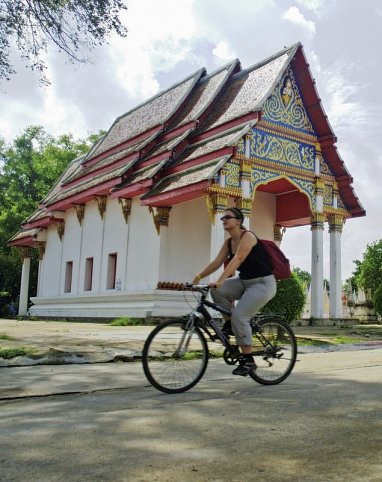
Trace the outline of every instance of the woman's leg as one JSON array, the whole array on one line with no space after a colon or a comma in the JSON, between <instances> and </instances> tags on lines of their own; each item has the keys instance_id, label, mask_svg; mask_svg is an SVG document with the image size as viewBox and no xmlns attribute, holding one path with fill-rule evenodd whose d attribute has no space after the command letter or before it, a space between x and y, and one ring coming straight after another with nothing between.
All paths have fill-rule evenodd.
<instances>
[{"instance_id":1,"label":"woman's leg","mask_svg":"<svg viewBox=\"0 0 382 482\"><path fill-rule=\"evenodd\" d=\"M218 288L210 290L211 296L214 302L219 306L226 309L231 311L233 307L232 301L240 299L245 289L245 287L242 281L239 277L233 277L224 281L224 283ZM223 315L223 319L229 319L229 315Z\"/></svg>"},{"instance_id":2,"label":"woman's leg","mask_svg":"<svg viewBox=\"0 0 382 482\"><path fill-rule=\"evenodd\" d=\"M273 275L253 280L241 280L245 286L245 290L239 301L231 314L232 328L238 343L241 347L243 355L252 353L252 331L249 323L251 318L271 299L276 295L276 281Z\"/></svg>"}]
</instances>

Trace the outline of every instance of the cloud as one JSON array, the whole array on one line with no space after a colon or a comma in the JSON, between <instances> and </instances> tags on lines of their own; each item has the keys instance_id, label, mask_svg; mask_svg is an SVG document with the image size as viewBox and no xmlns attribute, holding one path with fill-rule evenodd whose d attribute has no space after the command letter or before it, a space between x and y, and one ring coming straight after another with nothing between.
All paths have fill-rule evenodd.
<instances>
[{"instance_id":1,"label":"cloud","mask_svg":"<svg viewBox=\"0 0 382 482\"><path fill-rule=\"evenodd\" d=\"M329 118L331 123L339 128L357 128L368 123L368 115L364 108L357 100L361 88L359 84L351 81L352 77L350 74L354 69L354 65L341 62L337 62L323 73L325 89L330 101L326 103Z\"/></svg>"},{"instance_id":2,"label":"cloud","mask_svg":"<svg viewBox=\"0 0 382 482\"><path fill-rule=\"evenodd\" d=\"M296 3L301 6L310 11L311 11L317 15L320 15L322 11L323 7L323 2L320 0L296 0Z\"/></svg>"},{"instance_id":3,"label":"cloud","mask_svg":"<svg viewBox=\"0 0 382 482\"><path fill-rule=\"evenodd\" d=\"M226 41L221 41L223 42L219 42L213 50L212 52L218 60L227 61L228 61L236 57L236 55L235 54Z\"/></svg>"},{"instance_id":4,"label":"cloud","mask_svg":"<svg viewBox=\"0 0 382 482\"><path fill-rule=\"evenodd\" d=\"M296 25L301 26L305 29L312 35L314 35L316 30L315 24L314 22L310 20L306 20L305 18L298 8L294 6L292 6L284 13L283 18L284 19L289 21Z\"/></svg>"}]
</instances>

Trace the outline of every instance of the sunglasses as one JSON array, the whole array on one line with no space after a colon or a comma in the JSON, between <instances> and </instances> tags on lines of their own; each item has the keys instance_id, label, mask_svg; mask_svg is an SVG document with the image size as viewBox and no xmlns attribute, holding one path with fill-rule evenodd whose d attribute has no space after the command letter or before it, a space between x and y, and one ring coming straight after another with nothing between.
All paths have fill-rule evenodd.
<instances>
[{"instance_id":1,"label":"sunglasses","mask_svg":"<svg viewBox=\"0 0 382 482\"><path fill-rule=\"evenodd\" d=\"M229 215L225 215L219 219L222 221L223 221L231 219L239 219L238 217Z\"/></svg>"}]
</instances>

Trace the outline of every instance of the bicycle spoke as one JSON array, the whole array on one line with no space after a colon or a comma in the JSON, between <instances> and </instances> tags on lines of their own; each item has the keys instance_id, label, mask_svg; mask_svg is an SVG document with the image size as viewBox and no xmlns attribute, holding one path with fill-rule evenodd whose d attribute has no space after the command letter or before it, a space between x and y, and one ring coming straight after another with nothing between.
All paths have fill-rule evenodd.
<instances>
[{"instance_id":1,"label":"bicycle spoke","mask_svg":"<svg viewBox=\"0 0 382 482\"><path fill-rule=\"evenodd\" d=\"M204 337L199 328L192 326L186 329L184 320L171 320L160 325L150 334L145 344L142 355L143 366L146 376L152 385L158 389L170 393L176 393L186 391L197 383L203 375L207 365L208 359L208 348Z\"/></svg>"}]
</instances>

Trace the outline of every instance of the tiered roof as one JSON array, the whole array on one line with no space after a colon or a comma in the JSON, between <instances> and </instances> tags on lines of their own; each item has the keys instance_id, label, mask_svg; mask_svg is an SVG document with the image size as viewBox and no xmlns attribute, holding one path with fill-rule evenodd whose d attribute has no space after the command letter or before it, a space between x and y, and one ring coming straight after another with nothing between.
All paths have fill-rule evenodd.
<instances>
[{"instance_id":1,"label":"tiered roof","mask_svg":"<svg viewBox=\"0 0 382 482\"><path fill-rule=\"evenodd\" d=\"M338 184L341 197L352 217L366 214L352 188L352 179L335 147L336 138L331 128L321 104L301 44L297 43L244 71L237 59L209 75L201 69L118 118L106 134L93 147L88 154L73 161L47 196L43 199L39 208L23 225L23 231L41 227L58 220L57 211L69 210L75 204L88 202L96 196L103 195L122 198L141 197L142 204L154 206L169 205L199 196L211 183L216 173L235 153L235 142L261 118L262 108L286 70L290 65L300 88L304 104L317 136L325 159ZM23 234L17 233L18 244Z\"/></svg>"}]
</instances>

